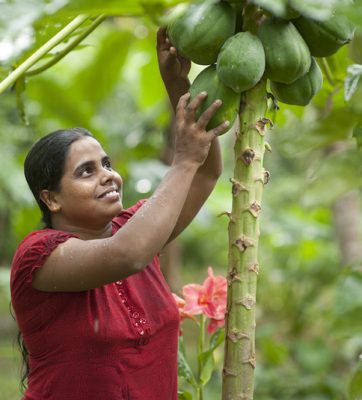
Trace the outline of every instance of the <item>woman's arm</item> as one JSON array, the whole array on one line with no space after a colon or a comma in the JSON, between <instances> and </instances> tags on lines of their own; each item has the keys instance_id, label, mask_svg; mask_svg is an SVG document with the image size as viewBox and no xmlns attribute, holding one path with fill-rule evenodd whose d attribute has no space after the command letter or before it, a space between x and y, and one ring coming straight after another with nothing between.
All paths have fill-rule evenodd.
<instances>
[{"instance_id":1,"label":"woman's arm","mask_svg":"<svg viewBox=\"0 0 362 400\"><path fill-rule=\"evenodd\" d=\"M212 191L222 171L222 161L220 147L218 139L214 138L211 143L210 150L207 157L204 162L198 169L192 181L189 192L181 212L174 229L169 237L168 242L172 240L188 226L205 202ZM190 61L178 55L177 50L171 44L167 37L166 29L161 27L157 33L157 50L160 73L164 83L172 106L175 112L177 102L180 97L189 90L190 84L187 76L190 70L191 65ZM229 123L225 123L219 133L224 132Z\"/></svg>"},{"instance_id":2,"label":"woman's arm","mask_svg":"<svg viewBox=\"0 0 362 400\"><path fill-rule=\"evenodd\" d=\"M203 100L204 96L200 94L189 104L189 94L185 94L179 101L176 114L176 139L174 160L168 172L154 193L142 207L113 237L86 241L74 238L69 239L57 247L50 255L43 266L34 273L33 288L45 291L76 291L94 288L126 277L142 270L163 247L174 230L183 209L196 173L206 158L210 149L210 144L220 132L222 128L216 128L210 131L206 131L205 127L219 106L216 102L196 121L195 114L197 108ZM75 207L82 206L75 203Z\"/></svg>"}]
</instances>

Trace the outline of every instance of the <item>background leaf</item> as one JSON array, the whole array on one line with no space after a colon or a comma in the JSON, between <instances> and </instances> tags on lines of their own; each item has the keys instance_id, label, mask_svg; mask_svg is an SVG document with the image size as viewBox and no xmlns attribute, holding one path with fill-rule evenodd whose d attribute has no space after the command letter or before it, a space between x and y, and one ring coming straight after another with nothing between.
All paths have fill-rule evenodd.
<instances>
[{"instance_id":1,"label":"background leaf","mask_svg":"<svg viewBox=\"0 0 362 400\"><path fill-rule=\"evenodd\" d=\"M187 361L185 353L182 344L179 344L178 357L178 375L183 378L190 384L194 387L196 388L197 387L197 383L192 371Z\"/></svg>"},{"instance_id":2,"label":"background leaf","mask_svg":"<svg viewBox=\"0 0 362 400\"><path fill-rule=\"evenodd\" d=\"M353 95L356 90L359 80L362 74L362 65L356 64L352 64L354 65L349 66L347 70L347 75L345 81L345 94L344 96L346 101L349 101Z\"/></svg>"},{"instance_id":3,"label":"background leaf","mask_svg":"<svg viewBox=\"0 0 362 400\"><path fill-rule=\"evenodd\" d=\"M357 368L351 380L349 387L349 396L350 396L349 400L362 400L362 356L360 356Z\"/></svg>"}]
</instances>

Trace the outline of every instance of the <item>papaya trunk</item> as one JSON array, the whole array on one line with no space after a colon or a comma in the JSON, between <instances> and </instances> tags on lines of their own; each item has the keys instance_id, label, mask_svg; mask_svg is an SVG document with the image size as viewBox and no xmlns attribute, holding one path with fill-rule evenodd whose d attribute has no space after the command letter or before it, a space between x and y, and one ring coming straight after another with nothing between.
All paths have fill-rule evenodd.
<instances>
[{"instance_id":1,"label":"papaya trunk","mask_svg":"<svg viewBox=\"0 0 362 400\"><path fill-rule=\"evenodd\" d=\"M232 211L229 215L229 229L228 294L226 320L225 354L223 374L222 395L222 400L253 400L254 384L254 371L256 363L255 350L255 311L257 278L259 267L257 254L259 234L259 218L263 188L268 178L268 174L263 168L263 159L265 148L264 134L266 125L269 121L264 117L266 110L267 102L265 81L261 81L258 85L244 94L241 101L240 124L234 147L235 165L232 181Z\"/></svg>"}]
</instances>

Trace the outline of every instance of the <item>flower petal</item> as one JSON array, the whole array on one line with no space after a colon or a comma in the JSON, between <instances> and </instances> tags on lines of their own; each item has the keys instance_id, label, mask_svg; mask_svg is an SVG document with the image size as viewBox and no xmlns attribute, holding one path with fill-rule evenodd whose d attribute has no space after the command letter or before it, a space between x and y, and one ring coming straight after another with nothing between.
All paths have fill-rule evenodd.
<instances>
[{"instance_id":1,"label":"flower petal","mask_svg":"<svg viewBox=\"0 0 362 400\"><path fill-rule=\"evenodd\" d=\"M215 331L223 326L224 326L225 320L226 319L210 319L209 324L208 322L207 330L209 334L211 334L215 332Z\"/></svg>"},{"instance_id":2,"label":"flower petal","mask_svg":"<svg viewBox=\"0 0 362 400\"><path fill-rule=\"evenodd\" d=\"M184 311L192 314L195 315L201 314L203 312L203 308L201 304L200 303L200 298L204 295L204 291L202 286L198 284L188 284L183 287L182 292L186 303L184 307Z\"/></svg>"}]
</instances>

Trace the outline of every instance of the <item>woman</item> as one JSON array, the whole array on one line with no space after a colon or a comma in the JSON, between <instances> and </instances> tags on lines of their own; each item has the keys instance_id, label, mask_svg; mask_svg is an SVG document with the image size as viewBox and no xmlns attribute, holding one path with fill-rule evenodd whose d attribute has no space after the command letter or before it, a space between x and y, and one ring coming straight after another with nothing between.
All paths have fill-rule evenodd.
<instances>
[{"instance_id":1,"label":"woman","mask_svg":"<svg viewBox=\"0 0 362 400\"><path fill-rule=\"evenodd\" d=\"M42 212L45 228L28 235L19 246L13 260L11 278L12 305L29 355L29 368L28 387L24 395L26 400L114 400L118 399L177 400L177 361L178 313L175 303L159 269L157 254L190 223L212 190L221 171L221 157L216 137L227 128L227 122L210 131L206 131L206 125L221 103L216 100L196 122L195 113L207 94L201 93L189 102L187 75L191 64L178 56L162 29L158 32L157 49L161 74L176 112L176 143L173 163L152 196L125 211L122 206L122 178L112 168L110 159L100 145L88 131L78 128L56 131L44 137L33 146L25 160L25 176Z\"/></svg>"}]
</instances>

